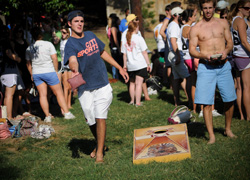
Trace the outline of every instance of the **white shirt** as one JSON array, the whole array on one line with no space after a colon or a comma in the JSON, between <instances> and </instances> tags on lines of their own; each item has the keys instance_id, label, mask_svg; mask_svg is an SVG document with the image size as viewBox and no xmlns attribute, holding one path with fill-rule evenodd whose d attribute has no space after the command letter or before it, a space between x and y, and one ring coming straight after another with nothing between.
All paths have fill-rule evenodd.
<instances>
[{"instance_id":1,"label":"white shirt","mask_svg":"<svg viewBox=\"0 0 250 180\"><path fill-rule=\"evenodd\" d=\"M176 22L172 21L168 26L167 31L167 37L169 45L171 51L173 51L172 45L170 39L173 38L177 38L177 43L179 51L183 50L182 49L181 33L181 30L179 26Z\"/></svg>"},{"instance_id":2,"label":"white shirt","mask_svg":"<svg viewBox=\"0 0 250 180\"><path fill-rule=\"evenodd\" d=\"M40 74L52 72L55 72L54 66L52 60L50 56L56 54L58 54L57 53L54 46L51 42L40 40L38 41L37 41L33 44L30 45L26 50L26 59L27 61L31 61L32 65L32 74Z\"/></svg>"},{"instance_id":3,"label":"white shirt","mask_svg":"<svg viewBox=\"0 0 250 180\"><path fill-rule=\"evenodd\" d=\"M163 24L164 23L161 23L157 25L154 29L154 37L157 43L157 46L158 52L164 52L165 48L165 43L161 35L160 34L160 30Z\"/></svg>"},{"instance_id":4,"label":"white shirt","mask_svg":"<svg viewBox=\"0 0 250 180\"><path fill-rule=\"evenodd\" d=\"M128 29L127 29L122 33L121 42L126 41L126 36ZM141 32L139 30L137 34L142 37Z\"/></svg>"},{"instance_id":5,"label":"white shirt","mask_svg":"<svg viewBox=\"0 0 250 180\"><path fill-rule=\"evenodd\" d=\"M142 56L142 52L147 50L147 46L145 40L141 36L137 34L133 34L131 38L131 45L129 46L126 39L122 41L122 45L121 52L126 54L127 56L127 67L128 71L134 71L142 69L147 67L147 64L145 59L143 55Z\"/></svg>"}]
</instances>

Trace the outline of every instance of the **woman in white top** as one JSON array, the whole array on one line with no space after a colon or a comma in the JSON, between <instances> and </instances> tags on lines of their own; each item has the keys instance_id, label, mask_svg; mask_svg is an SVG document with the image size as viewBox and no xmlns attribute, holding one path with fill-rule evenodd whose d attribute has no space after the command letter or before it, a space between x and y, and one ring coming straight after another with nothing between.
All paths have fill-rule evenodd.
<instances>
[{"instance_id":1,"label":"woman in white top","mask_svg":"<svg viewBox=\"0 0 250 180\"><path fill-rule=\"evenodd\" d=\"M71 91L71 87L67 80L72 77L72 73L68 65L66 67L64 64L64 52L65 46L69 37L70 37L70 33L69 28L63 27L61 29L62 37L60 43L60 50L62 59L62 63L61 66L63 67L62 76L62 80L64 95L66 103L69 109L71 108L71 98L72 94Z\"/></svg>"},{"instance_id":2,"label":"woman in white top","mask_svg":"<svg viewBox=\"0 0 250 180\"><path fill-rule=\"evenodd\" d=\"M36 27L31 30L32 35L35 40L35 43L30 45L27 49L26 52L27 67L31 75L31 78L34 82L38 90L39 94L39 99L41 107L45 115L44 122L51 122L52 117L49 111L49 104L47 98L47 86L49 86L56 97L59 105L64 112L64 119L72 119L76 117L69 111L63 95L62 87L58 78L57 72L58 68L57 53L54 46L51 42L45 41L42 40L43 36L41 29L38 27Z\"/></svg>"},{"instance_id":3,"label":"woman in white top","mask_svg":"<svg viewBox=\"0 0 250 180\"><path fill-rule=\"evenodd\" d=\"M233 53L233 59L237 67L237 102L241 117L243 121L244 117L241 106L242 100L243 98L243 103L245 108L247 121L250 121L250 66L250 45L247 40L247 37L250 37L250 28L246 23L244 19L244 17L248 17L250 12L250 1L248 0L240 0L232 12L232 30L234 46ZM241 81L243 85L243 88L241 87Z\"/></svg>"},{"instance_id":4,"label":"woman in white top","mask_svg":"<svg viewBox=\"0 0 250 180\"><path fill-rule=\"evenodd\" d=\"M148 77L148 72L146 71L151 71L148 55L146 49L147 51L147 46L145 41L142 37L137 34L139 30L139 28L138 23L134 22L130 23L129 23L125 41L122 41L122 50L124 63L124 67L123 68L128 71L130 78L130 82L129 91L131 99L130 103L128 103L134 105L134 99L136 102L136 107L141 106L141 101L142 85L144 80Z\"/></svg>"},{"instance_id":5,"label":"woman in white top","mask_svg":"<svg viewBox=\"0 0 250 180\"><path fill-rule=\"evenodd\" d=\"M181 36L183 44L182 45L182 50L183 54L184 62L188 68L188 70L191 76L191 92L193 107L193 112L196 113L196 105L194 102L195 91L196 75L195 67L194 62L194 58L191 57L189 53L189 34L191 27L194 22L196 22L197 9L186 9L182 14L182 21L183 19L186 23L181 27ZM189 101L191 104L191 99Z\"/></svg>"}]
</instances>

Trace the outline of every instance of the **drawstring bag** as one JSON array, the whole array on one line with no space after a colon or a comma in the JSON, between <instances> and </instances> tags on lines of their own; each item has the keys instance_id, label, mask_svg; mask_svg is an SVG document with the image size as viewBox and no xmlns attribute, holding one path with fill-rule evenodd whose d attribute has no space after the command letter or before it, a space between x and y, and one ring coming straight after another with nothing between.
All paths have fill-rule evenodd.
<instances>
[{"instance_id":1,"label":"drawstring bag","mask_svg":"<svg viewBox=\"0 0 250 180\"><path fill-rule=\"evenodd\" d=\"M6 120L1 119L0 124L0 139L6 139L11 136L11 133L10 133L8 125Z\"/></svg>"},{"instance_id":2,"label":"drawstring bag","mask_svg":"<svg viewBox=\"0 0 250 180\"><path fill-rule=\"evenodd\" d=\"M176 124L185 123L189 122L193 117L191 113L188 108L184 105L179 105L181 106L178 106L174 109L170 115L170 117L168 117L168 122L172 124Z\"/></svg>"}]
</instances>

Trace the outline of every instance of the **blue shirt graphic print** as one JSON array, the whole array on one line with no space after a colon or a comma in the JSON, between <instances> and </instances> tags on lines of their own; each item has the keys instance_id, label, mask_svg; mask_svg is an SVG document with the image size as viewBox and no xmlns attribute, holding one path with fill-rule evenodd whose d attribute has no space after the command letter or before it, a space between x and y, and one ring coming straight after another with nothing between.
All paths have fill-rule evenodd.
<instances>
[{"instance_id":1,"label":"blue shirt graphic print","mask_svg":"<svg viewBox=\"0 0 250 180\"><path fill-rule=\"evenodd\" d=\"M84 37L79 39L72 37L69 38L66 44L65 49L65 60L64 64L67 65L69 62L69 58L72 56L76 56L79 66L79 72L82 73L83 78L86 82L87 83L81 86L80 86L78 90L92 90L100 88L105 86L109 83L108 78L106 67L104 62L100 55L100 54L104 49L105 45L101 40L97 38L95 34L89 31L85 31L87 32L84 32Z\"/></svg>"}]
</instances>

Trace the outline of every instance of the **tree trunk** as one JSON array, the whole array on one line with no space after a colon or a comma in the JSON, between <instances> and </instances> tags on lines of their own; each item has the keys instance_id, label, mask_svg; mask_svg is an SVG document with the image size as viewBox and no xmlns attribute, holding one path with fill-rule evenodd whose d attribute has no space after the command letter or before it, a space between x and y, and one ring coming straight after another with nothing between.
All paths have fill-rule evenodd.
<instances>
[{"instance_id":1,"label":"tree trunk","mask_svg":"<svg viewBox=\"0 0 250 180\"><path fill-rule=\"evenodd\" d=\"M136 15L139 19L139 29L143 37L144 37L144 33L143 20L141 10L142 5L141 0L131 0L131 13Z\"/></svg>"}]
</instances>

